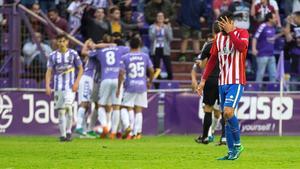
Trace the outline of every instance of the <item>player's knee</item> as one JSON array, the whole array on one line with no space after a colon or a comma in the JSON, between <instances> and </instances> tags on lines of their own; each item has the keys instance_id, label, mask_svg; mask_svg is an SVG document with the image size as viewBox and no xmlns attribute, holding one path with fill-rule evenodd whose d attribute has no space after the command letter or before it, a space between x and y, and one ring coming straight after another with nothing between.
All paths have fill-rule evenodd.
<instances>
[{"instance_id":1,"label":"player's knee","mask_svg":"<svg viewBox=\"0 0 300 169\"><path fill-rule=\"evenodd\" d=\"M205 105L204 108L204 112L212 112L213 108L213 107L209 105Z\"/></svg>"}]
</instances>

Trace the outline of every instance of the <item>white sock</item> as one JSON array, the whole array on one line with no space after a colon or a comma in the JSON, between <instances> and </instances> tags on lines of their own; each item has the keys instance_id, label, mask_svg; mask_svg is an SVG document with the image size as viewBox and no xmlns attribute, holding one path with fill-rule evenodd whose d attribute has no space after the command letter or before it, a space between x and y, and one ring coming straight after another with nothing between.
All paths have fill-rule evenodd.
<instances>
[{"instance_id":1,"label":"white sock","mask_svg":"<svg viewBox=\"0 0 300 169\"><path fill-rule=\"evenodd\" d=\"M213 116L212 119L211 129L211 133L214 134L216 128L219 120L221 118L218 118L218 119Z\"/></svg>"},{"instance_id":2,"label":"white sock","mask_svg":"<svg viewBox=\"0 0 300 169\"><path fill-rule=\"evenodd\" d=\"M99 121L101 126L106 127L107 127L107 121L106 112L104 107L99 107L98 110L98 121Z\"/></svg>"},{"instance_id":3,"label":"white sock","mask_svg":"<svg viewBox=\"0 0 300 169\"><path fill-rule=\"evenodd\" d=\"M135 123L134 128L134 135L137 135L138 133L142 133L143 116L141 112L137 112L135 115L135 121L134 125Z\"/></svg>"},{"instance_id":4,"label":"white sock","mask_svg":"<svg viewBox=\"0 0 300 169\"><path fill-rule=\"evenodd\" d=\"M112 126L112 112L108 112L107 114L106 112L107 122L107 126L108 130L110 130Z\"/></svg>"},{"instance_id":5,"label":"white sock","mask_svg":"<svg viewBox=\"0 0 300 169\"><path fill-rule=\"evenodd\" d=\"M134 113L133 109L132 111L131 109L129 112L129 117L130 127L132 130L130 134L131 136L134 135L133 131L135 118Z\"/></svg>"},{"instance_id":6,"label":"white sock","mask_svg":"<svg viewBox=\"0 0 300 169\"><path fill-rule=\"evenodd\" d=\"M62 137L66 137L66 116L65 118L66 110L64 109L60 109L59 111L58 109L59 124L60 133Z\"/></svg>"},{"instance_id":7,"label":"white sock","mask_svg":"<svg viewBox=\"0 0 300 169\"><path fill-rule=\"evenodd\" d=\"M114 110L112 113L111 123L112 125L111 129L111 133L114 133L114 135L117 131L119 125L120 119L120 110Z\"/></svg>"},{"instance_id":8,"label":"white sock","mask_svg":"<svg viewBox=\"0 0 300 169\"><path fill-rule=\"evenodd\" d=\"M86 109L83 107L79 107L78 111L77 112L77 118L76 129L78 129L83 128L83 124L85 117L85 113Z\"/></svg>"},{"instance_id":9,"label":"white sock","mask_svg":"<svg viewBox=\"0 0 300 169\"><path fill-rule=\"evenodd\" d=\"M65 115L66 117L66 132L68 133L72 133L72 129L73 115L72 106L68 106L68 108L66 109L68 109Z\"/></svg>"},{"instance_id":10,"label":"white sock","mask_svg":"<svg viewBox=\"0 0 300 169\"><path fill-rule=\"evenodd\" d=\"M134 125L135 118L134 113L134 112L135 111L131 110L130 109L129 114L130 128L133 129Z\"/></svg>"},{"instance_id":11,"label":"white sock","mask_svg":"<svg viewBox=\"0 0 300 169\"><path fill-rule=\"evenodd\" d=\"M90 117L90 121L88 125L87 131L92 131L96 124L98 115L97 110L98 109L94 109L94 110L91 115Z\"/></svg>"},{"instance_id":12,"label":"white sock","mask_svg":"<svg viewBox=\"0 0 300 169\"><path fill-rule=\"evenodd\" d=\"M131 126L128 125L130 125L129 120L129 114L127 110L128 109L123 108L122 110L121 108L121 121L123 125L124 130L125 129Z\"/></svg>"}]
</instances>

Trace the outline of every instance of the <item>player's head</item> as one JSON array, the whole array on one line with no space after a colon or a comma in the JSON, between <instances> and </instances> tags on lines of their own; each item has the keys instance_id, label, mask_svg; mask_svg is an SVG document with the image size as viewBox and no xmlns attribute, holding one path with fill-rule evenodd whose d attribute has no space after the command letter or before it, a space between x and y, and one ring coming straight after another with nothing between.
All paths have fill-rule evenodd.
<instances>
[{"instance_id":1,"label":"player's head","mask_svg":"<svg viewBox=\"0 0 300 169\"><path fill-rule=\"evenodd\" d=\"M158 12L156 15L156 22L159 23L164 23L165 19L165 16L163 12Z\"/></svg>"},{"instance_id":2,"label":"player's head","mask_svg":"<svg viewBox=\"0 0 300 169\"><path fill-rule=\"evenodd\" d=\"M130 44L130 48L133 49L139 49L140 45L141 45L141 41L140 38L134 36L134 37L131 38L129 44Z\"/></svg>"},{"instance_id":3,"label":"player's head","mask_svg":"<svg viewBox=\"0 0 300 169\"><path fill-rule=\"evenodd\" d=\"M103 43L112 43L113 39L112 41L112 36L111 36L108 34L104 34L102 40Z\"/></svg>"},{"instance_id":4,"label":"player's head","mask_svg":"<svg viewBox=\"0 0 300 169\"><path fill-rule=\"evenodd\" d=\"M267 13L265 16L265 22L268 22L272 24L272 25L276 25L277 24L277 20L275 14L276 13Z\"/></svg>"},{"instance_id":5,"label":"player's head","mask_svg":"<svg viewBox=\"0 0 300 169\"><path fill-rule=\"evenodd\" d=\"M218 22L223 22L221 21L226 20L226 17L230 23L234 23L234 17L232 13L228 11L226 11L222 13L217 19ZM221 29L223 28L220 28L223 34L228 34L223 30Z\"/></svg>"},{"instance_id":6,"label":"player's head","mask_svg":"<svg viewBox=\"0 0 300 169\"><path fill-rule=\"evenodd\" d=\"M56 37L57 45L58 49L62 50L66 50L64 49L68 48L69 41L66 35L67 34L60 34Z\"/></svg>"}]
</instances>

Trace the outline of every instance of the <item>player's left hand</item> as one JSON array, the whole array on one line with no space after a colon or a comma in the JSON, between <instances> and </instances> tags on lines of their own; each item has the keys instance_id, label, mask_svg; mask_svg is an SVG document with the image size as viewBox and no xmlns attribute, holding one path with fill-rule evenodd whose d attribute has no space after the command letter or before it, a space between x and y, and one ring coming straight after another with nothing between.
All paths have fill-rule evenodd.
<instances>
[{"instance_id":1,"label":"player's left hand","mask_svg":"<svg viewBox=\"0 0 300 169\"><path fill-rule=\"evenodd\" d=\"M234 30L235 29L234 24L234 23L235 22L231 21L226 17L225 18L221 17L221 20L223 21L218 21L218 24L221 28L223 30L227 33L228 33Z\"/></svg>"},{"instance_id":2,"label":"player's left hand","mask_svg":"<svg viewBox=\"0 0 300 169\"><path fill-rule=\"evenodd\" d=\"M205 81L201 80L200 84L198 85L197 92L199 96L202 96L204 87L205 85Z\"/></svg>"},{"instance_id":3,"label":"player's left hand","mask_svg":"<svg viewBox=\"0 0 300 169\"><path fill-rule=\"evenodd\" d=\"M77 82L75 82L72 87L72 91L75 92L79 91L78 90L78 86L79 86Z\"/></svg>"}]
</instances>

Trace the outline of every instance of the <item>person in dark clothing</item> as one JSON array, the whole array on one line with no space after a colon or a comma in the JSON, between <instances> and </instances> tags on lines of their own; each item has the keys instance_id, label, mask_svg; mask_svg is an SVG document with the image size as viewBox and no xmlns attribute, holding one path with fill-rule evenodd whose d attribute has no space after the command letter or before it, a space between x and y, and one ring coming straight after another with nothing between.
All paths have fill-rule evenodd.
<instances>
[{"instance_id":1,"label":"person in dark clothing","mask_svg":"<svg viewBox=\"0 0 300 169\"><path fill-rule=\"evenodd\" d=\"M82 18L81 25L81 32L84 38L84 40L86 40L90 38L94 41L92 42L98 43L102 41L103 35L108 34L110 34L111 30L111 27L109 22L106 18L105 12L103 8L99 8L95 10L89 7L85 9L85 11Z\"/></svg>"},{"instance_id":2,"label":"person in dark clothing","mask_svg":"<svg viewBox=\"0 0 300 169\"><path fill-rule=\"evenodd\" d=\"M218 80L219 75L220 71L218 66L216 66L213 71L213 72L209 77L206 82L204 89L203 103L204 103L203 109L205 116L204 114L203 130L203 134L194 140L198 143L208 144L208 143L213 141L214 137L213 135L219 119L221 115L221 113L218 105L219 103ZM208 40L204 45L202 49L202 51L200 55L198 55L198 59L194 65L191 73L192 81L192 87L194 91L196 90L197 86L198 85L196 76L198 68L204 68L210 56L210 52L212 45L213 40L212 39L208 39ZM222 128L222 134L219 145L223 145L226 144L225 132L224 128L225 124L223 116L221 120ZM214 22L213 29L213 34L217 34L220 30L218 24ZM209 132L210 126L212 131L211 136L209 136ZM212 112L214 112L214 117L212 120ZM199 108L202 109L202 105L199 105Z\"/></svg>"}]
</instances>

